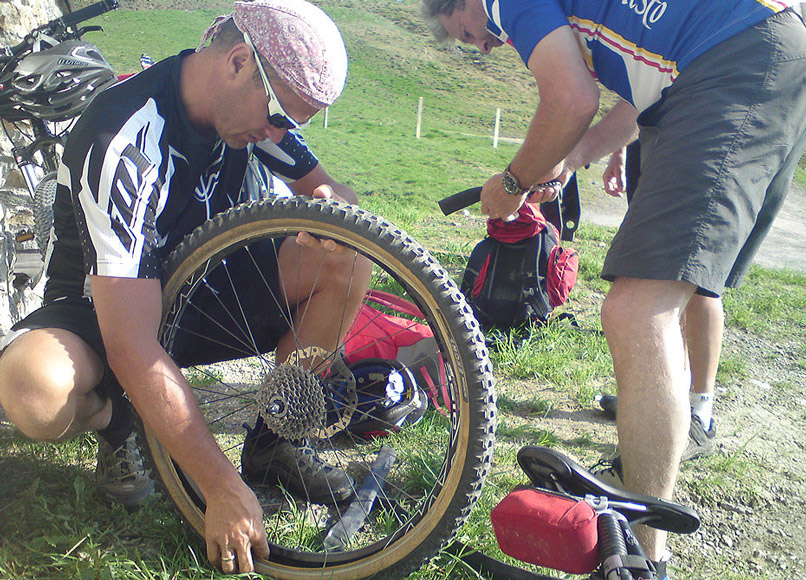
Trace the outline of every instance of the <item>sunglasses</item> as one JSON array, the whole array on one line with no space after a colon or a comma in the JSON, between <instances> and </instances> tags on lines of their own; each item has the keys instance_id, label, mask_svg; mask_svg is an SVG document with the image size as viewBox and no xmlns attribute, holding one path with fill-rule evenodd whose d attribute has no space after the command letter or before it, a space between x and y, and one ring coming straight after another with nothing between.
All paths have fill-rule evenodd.
<instances>
[{"instance_id":1,"label":"sunglasses","mask_svg":"<svg viewBox=\"0 0 806 580\"><path fill-rule=\"evenodd\" d=\"M274 127L287 130L294 130L306 127L310 121L301 124L296 122L291 116L286 113L272 88L258 52L251 40L247 32L243 33L245 43L252 49L260 76L264 86L268 99L268 109L267 120Z\"/></svg>"}]
</instances>

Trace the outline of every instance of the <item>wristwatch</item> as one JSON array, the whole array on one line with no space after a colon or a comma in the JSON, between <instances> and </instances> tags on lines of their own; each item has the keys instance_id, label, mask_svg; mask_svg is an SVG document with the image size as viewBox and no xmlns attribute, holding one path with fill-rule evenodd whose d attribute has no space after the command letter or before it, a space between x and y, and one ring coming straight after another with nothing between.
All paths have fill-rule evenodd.
<instances>
[{"instance_id":1,"label":"wristwatch","mask_svg":"<svg viewBox=\"0 0 806 580\"><path fill-rule=\"evenodd\" d=\"M522 188L518 178L511 172L510 168L511 164L508 165L503 174L502 183L504 190L511 195L522 196L529 188Z\"/></svg>"}]
</instances>

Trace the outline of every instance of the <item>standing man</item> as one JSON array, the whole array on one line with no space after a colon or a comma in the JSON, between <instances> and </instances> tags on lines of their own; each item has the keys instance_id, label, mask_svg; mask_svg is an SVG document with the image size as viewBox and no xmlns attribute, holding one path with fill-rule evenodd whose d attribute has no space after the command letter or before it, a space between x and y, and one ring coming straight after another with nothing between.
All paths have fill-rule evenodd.
<instances>
[{"instance_id":1,"label":"standing man","mask_svg":"<svg viewBox=\"0 0 806 580\"><path fill-rule=\"evenodd\" d=\"M61 442L89 430L99 432L98 483L109 496L128 506L137 506L153 488L133 435L128 400L187 475L196 483L206 500L205 531L208 559L228 573L254 571L253 556L269 556L261 505L210 433L185 378L157 340L161 314L161 268L172 249L198 224L239 203L248 159L252 151L297 194L356 202L355 192L331 179L294 130L339 97L346 79L347 56L340 32L324 12L302 0L256 0L234 3L234 13L218 18L204 35L200 47L162 61L97 97L72 131L64 153L55 205L55 236L48 264L44 306L16 325L0 347L0 402L10 420L28 437ZM328 315L333 309L356 313L368 282L369 266L344 248L302 233L266 254L266 271L290 274L273 281L295 311L292 333L279 304L260 304L262 318L269 326L263 351L275 350L279 364L296 348L314 345L333 351L340 337L339 319ZM247 441L251 452L243 458L244 477L277 477L291 491L306 489L310 501L333 502L352 495L354 484L346 473L324 463L315 453L268 434L259 422ZM322 263L323 252L328 256L321 271L308 265Z\"/></svg>"},{"instance_id":2,"label":"standing man","mask_svg":"<svg viewBox=\"0 0 806 580\"><path fill-rule=\"evenodd\" d=\"M632 491L668 498L673 494L680 458L685 448L690 418L679 317L696 291L718 297L726 286L740 285L760 243L780 209L806 141L806 26L787 2L759 0L646 0L424 0L424 14L438 38L452 38L478 46L483 54L505 43L512 44L536 79L541 99L523 144L505 171L492 177L482 189L482 211L494 218L512 215L534 188L537 202L556 194L550 180L628 144L639 124L643 170L632 203L606 257L601 276L614 282L603 305L602 322L613 358L619 397L618 428L625 486ZM594 78L623 98L597 125L588 128L598 108L598 90ZM649 557L658 562L665 550L665 533L646 528L637 530Z\"/></svg>"}]
</instances>

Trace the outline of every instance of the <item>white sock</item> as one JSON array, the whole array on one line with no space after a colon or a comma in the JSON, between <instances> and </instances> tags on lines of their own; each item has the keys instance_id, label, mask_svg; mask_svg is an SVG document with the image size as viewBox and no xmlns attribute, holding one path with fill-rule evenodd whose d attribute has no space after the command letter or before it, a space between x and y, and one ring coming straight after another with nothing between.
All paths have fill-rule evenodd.
<instances>
[{"instance_id":1,"label":"white sock","mask_svg":"<svg viewBox=\"0 0 806 580\"><path fill-rule=\"evenodd\" d=\"M706 431L710 429L713 415L713 408L714 400L713 393L698 393L691 391L689 395L690 402L693 414L699 418L703 425Z\"/></svg>"}]
</instances>

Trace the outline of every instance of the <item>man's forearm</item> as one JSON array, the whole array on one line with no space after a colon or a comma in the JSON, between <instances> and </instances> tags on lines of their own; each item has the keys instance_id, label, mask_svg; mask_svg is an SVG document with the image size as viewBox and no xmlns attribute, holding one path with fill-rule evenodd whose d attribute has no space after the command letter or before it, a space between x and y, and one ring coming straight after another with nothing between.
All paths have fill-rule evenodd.
<instances>
[{"instance_id":1,"label":"man's forearm","mask_svg":"<svg viewBox=\"0 0 806 580\"><path fill-rule=\"evenodd\" d=\"M536 45L528 61L528 67L534 76L538 87L540 103L530 125L525 141L513 160L511 170L524 188L557 177L563 168L559 165L572 150L585 133L598 110L599 102L599 91L584 63L577 41L570 28L563 26L551 32Z\"/></svg>"},{"instance_id":2,"label":"man's forearm","mask_svg":"<svg viewBox=\"0 0 806 580\"><path fill-rule=\"evenodd\" d=\"M225 491L229 480L236 482L240 480L236 470L220 450L199 409L189 385L181 372L160 347L151 364L140 364L131 359L124 369L118 364L115 372L138 413L170 455L198 486L206 498Z\"/></svg>"},{"instance_id":3,"label":"man's forearm","mask_svg":"<svg viewBox=\"0 0 806 580\"><path fill-rule=\"evenodd\" d=\"M110 367L131 400L137 412L171 455L196 483L205 494L226 493L239 478L237 472L221 451L209 430L188 383L179 369L157 340L161 309L161 286L158 279L134 279L93 276L91 282L93 297Z\"/></svg>"},{"instance_id":4,"label":"man's forearm","mask_svg":"<svg viewBox=\"0 0 806 580\"><path fill-rule=\"evenodd\" d=\"M555 178L560 171L560 164L584 135L593 116L586 110L573 110L569 112L565 106L553 106L547 103L541 103L530 125L525 141L514 158L511 169L520 180L523 187L530 186L538 182Z\"/></svg>"},{"instance_id":5,"label":"man's forearm","mask_svg":"<svg viewBox=\"0 0 806 580\"><path fill-rule=\"evenodd\" d=\"M598 160L625 146L637 138L637 111L631 104L621 100L602 120L587 131L579 142L568 155L566 162L569 171L575 170Z\"/></svg>"}]
</instances>

